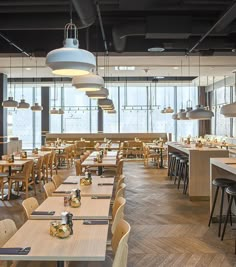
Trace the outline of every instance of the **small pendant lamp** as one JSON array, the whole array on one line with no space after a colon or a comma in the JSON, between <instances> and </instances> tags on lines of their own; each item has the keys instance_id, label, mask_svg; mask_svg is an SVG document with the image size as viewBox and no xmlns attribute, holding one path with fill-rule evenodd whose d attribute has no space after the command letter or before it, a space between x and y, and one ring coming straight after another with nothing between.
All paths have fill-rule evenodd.
<instances>
[{"instance_id":1,"label":"small pendant lamp","mask_svg":"<svg viewBox=\"0 0 236 267\"><path fill-rule=\"evenodd\" d=\"M19 103L17 107L19 109L29 109L30 105L29 103L25 102L24 95L24 89L23 80L24 79L23 75L24 77L23 72L24 67L23 64L24 66L23 61L23 55L22 58L22 98Z\"/></svg>"}]
</instances>

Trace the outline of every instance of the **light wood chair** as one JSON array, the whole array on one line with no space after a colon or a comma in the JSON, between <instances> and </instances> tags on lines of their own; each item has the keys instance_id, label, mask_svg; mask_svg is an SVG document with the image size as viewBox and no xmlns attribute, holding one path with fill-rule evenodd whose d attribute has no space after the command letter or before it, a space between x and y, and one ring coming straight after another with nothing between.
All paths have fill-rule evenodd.
<instances>
[{"instance_id":1,"label":"light wood chair","mask_svg":"<svg viewBox=\"0 0 236 267\"><path fill-rule=\"evenodd\" d=\"M49 165L50 157L50 153L46 154L43 156L43 174L44 184L45 182L48 183L49 173Z\"/></svg>"},{"instance_id":2,"label":"light wood chair","mask_svg":"<svg viewBox=\"0 0 236 267\"><path fill-rule=\"evenodd\" d=\"M56 154L57 161L58 163L58 167L60 164L61 166L63 162L65 162L67 166L67 169L69 169L71 165L70 162L71 164L70 157L70 153L71 149L70 147L66 147L62 153L60 153Z\"/></svg>"},{"instance_id":3,"label":"light wood chair","mask_svg":"<svg viewBox=\"0 0 236 267\"><path fill-rule=\"evenodd\" d=\"M33 170L34 176L37 182L41 184L41 188L42 186L42 182L44 182L43 171L43 156L42 156L40 157L39 157L36 164L34 165Z\"/></svg>"},{"instance_id":4,"label":"light wood chair","mask_svg":"<svg viewBox=\"0 0 236 267\"><path fill-rule=\"evenodd\" d=\"M149 147L148 146L144 146L144 150L143 154L144 160L144 165L147 166L149 162L149 158L150 159L157 165L158 168L159 166L160 154L155 152L150 151Z\"/></svg>"},{"instance_id":5,"label":"light wood chair","mask_svg":"<svg viewBox=\"0 0 236 267\"><path fill-rule=\"evenodd\" d=\"M125 176L121 175L117 182L115 190L115 195L114 193L115 197L118 191L121 187L121 184L124 183L125 179Z\"/></svg>"},{"instance_id":6,"label":"light wood chair","mask_svg":"<svg viewBox=\"0 0 236 267\"><path fill-rule=\"evenodd\" d=\"M69 267L127 267L128 247L128 240L131 228L129 224L129 223L122 219L121 219L118 224L112 238L111 245L112 254L108 251L104 262L70 262Z\"/></svg>"},{"instance_id":7,"label":"light wood chair","mask_svg":"<svg viewBox=\"0 0 236 267\"><path fill-rule=\"evenodd\" d=\"M80 176L82 173L82 171L81 160L79 159L75 161L76 176Z\"/></svg>"},{"instance_id":8,"label":"light wood chair","mask_svg":"<svg viewBox=\"0 0 236 267\"><path fill-rule=\"evenodd\" d=\"M49 182L44 185L44 189L46 197L46 198L52 196L52 194L55 190L56 189L54 183L53 182Z\"/></svg>"},{"instance_id":9,"label":"light wood chair","mask_svg":"<svg viewBox=\"0 0 236 267\"><path fill-rule=\"evenodd\" d=\"M22 205L24 209L25 213L27 217L27 219L29 219L31 214L39 205L39 204L36 198L32 197L31 197L27 199L22 202Z\"/></svg>"},{"instance_id":10,"label":"light wood chair","mask_svg":"<svg viewBox=\"0 0 236 267\"><path fill-rule=\"evenodd\" d=\"M114 203L112 209L112 220L111 233L114 234L116 228L120 220L123 219L124 214L124 210L126 202L126 199L122 197L118 197Z\"/></svg>"},{"instance_id":11,"label":"light wood chair","mask_svg":"<svg viewBox=\"0 0 236 267\"><path fill-rule=\"evenodd\" d=\"M55 188L59 187L62 183L63 181L61 176L59 175L53 175L52 178L52 180L55 186Z\"/></svg>"},{"instance_id":12,"label":"light wood chair","mask_svg":"<svg viewBox=\"0 0 236 267\"><path fill-rule=\"evenodd\" d=\"M55 170L56 175L57 173L57 166L56 157L56 153L54 149L50 154L49 161L49 165L50 177L54 176L53 175L53 170Z\"/></svg>"},{"instance_id":13,"label":"light wood chair","mask_svg":"<svg viewBox=\"0 0 236 267\"><path fill-rule=\"evenodd\" d=\"M16 183L17 185L18 193L19 195L19 182L22 182L22 185L25 186L26 198L28 198L28 195L29 185L32 185L34 188L35 196L36 194L35 178L32 175L33 164L34 164L33 160L30 160L24 164L23 171L12 176L9 176L8 179L9 186L8 193L8 200L10 200L10 197L13 183Z\"/></svg>"},{"instance_id":14,"label":"light wood chair","mask_svg":"<svg viewBox=\"0 0 236 267\"><path fill-rule=\"evenodd\" d=\"M0 173L0 183L1 197L2 197L1 200L4 201L4 186L7 182L8 184L8 178L7 180L8 174L9 173L4 174Z\"/></svg>"}]
</instances>

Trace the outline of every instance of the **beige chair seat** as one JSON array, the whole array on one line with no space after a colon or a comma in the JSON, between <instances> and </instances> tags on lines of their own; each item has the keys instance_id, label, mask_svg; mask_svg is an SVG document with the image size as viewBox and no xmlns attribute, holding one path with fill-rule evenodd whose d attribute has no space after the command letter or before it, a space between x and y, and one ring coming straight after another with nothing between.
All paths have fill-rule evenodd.
<instances>
[{"instance_id":1,"label":"beige chair seat","mask_svg":"<svg viewBox=\"0 0 236 267\"><path fill-rule=\"evenodd\" d=\"M112 253L109 252L109 254L107 253L105 260L106 261L96 262L70 262L69 267L112 267L113 261L112 257Z\"/></svg>"}]
</instances>

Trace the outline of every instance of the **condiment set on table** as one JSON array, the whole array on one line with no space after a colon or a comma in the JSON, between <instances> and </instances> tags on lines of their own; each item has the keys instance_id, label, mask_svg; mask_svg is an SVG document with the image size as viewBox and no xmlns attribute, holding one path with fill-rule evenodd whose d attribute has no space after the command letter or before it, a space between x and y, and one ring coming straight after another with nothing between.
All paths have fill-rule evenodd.
<instances>
[{"instance_id":1,"label":"condiment set on table","mask_svg":"<svg viewBox=\"0 0 236 267\"><path fill-rule=\"evenodd\" d=\"M55 236L61 238L66 238L73 234L73 222L72 220L73 214L68 212L62 212L61 215L61 222L55 221L51 222L50 225L50 235Z\"/></svg>"},{"instance_id":2,"label":"condiment set on table","mask_svg":"<svg viewBox=\"0 0 236 267\"><path fill-rule=\"evenodd\" d=\"M90 171L88 167L85 169L85 177L80 179L80 185L91 185L92 183L92 176Z\"/></svg>"}]
</instances>

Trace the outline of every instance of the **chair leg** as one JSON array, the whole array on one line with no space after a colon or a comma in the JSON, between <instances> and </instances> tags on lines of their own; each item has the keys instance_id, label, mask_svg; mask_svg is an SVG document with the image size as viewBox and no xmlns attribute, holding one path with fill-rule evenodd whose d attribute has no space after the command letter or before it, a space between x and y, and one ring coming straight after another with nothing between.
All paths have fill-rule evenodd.
<instances>
[{"instance_id":1,"label":"chair leg","mask_svg":"<svg viewBox=\"0 0 236 267\"><path fill-rule=\"evenodd\" d=\"M26 194L26 198L25 196L26 200L28 198L28 194L29 186L28 182L25 182L25 188L26 192L25 190Z\"/></svg>"},{"instance_id":2,"label":"chair leg","mask_svg":"<svg viewBox=\"0 0 236 267\"><path fill-rule=\"evenodd\" d=\"M226 189L222 188L221 202L220 209L220 213L219 224L218 237L222 236L221 235L221 230L222 216L223 210L224 198L224 194L225 190Z\"/></svg>"},{"instance_id":3,"label":"chair leg","mask_svg":"<svg viewBox=\"0 0 236 267\"><path fill-rule=\"evenodd\" d=\"M234 197L232 196L231 195L229 204L226 217L222 233L221 237L221 241L223 241L224 236L228 220L229 215L231 212L231 208L233 200Z\"/></svg>"},{"instance_id":4,"label":"chair leg","mask_svg":"<svg viewBox=\"0 0 236 267\"><path fill-rule=\"evenodd\" d=\"M216 189L216 190L214 199L213 204L211 211L210 217L208 225L209 228L212 220L212 219L215 207L218 194L219 188L218 186Z\"/></svg>"},{"instance_id":5,"label":"chair leg","mask_svg":"<svg viewBox=\"0 0 236 267\"><path fill-rule=\"evenodd\" d=\"M8 192L8 200L10 200L11 193L12 187L12 181L13 180L9 179Z\"/></svg>"}]
</instances>

